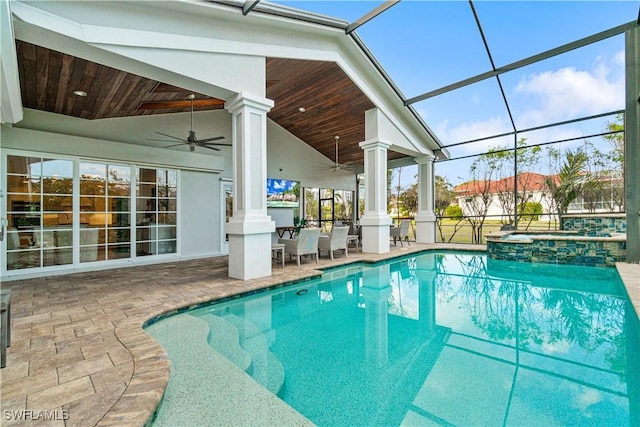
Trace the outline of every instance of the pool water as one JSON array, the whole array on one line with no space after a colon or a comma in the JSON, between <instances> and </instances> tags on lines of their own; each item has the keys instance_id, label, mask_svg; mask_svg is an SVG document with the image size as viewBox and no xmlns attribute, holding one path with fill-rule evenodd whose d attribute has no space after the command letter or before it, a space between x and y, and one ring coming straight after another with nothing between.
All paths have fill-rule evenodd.
<instances>
[{"instance_id":1,"label":"pool water","mask_svg":"<svg viewBox=\"0 0 640 427\"><path fill-rule=\"evenodd\" d=\"M640 425L640 351L638 319L615 269L571 266L537 265L534 271L520 263L492 260L489 266L485 254L441 252L429 252L371 266L365 264L327 271L322 278L190 311L178 316L190 316L209 325L207 345L250 374L290 406L317 425L342 426L449 425L586 425L609 426ZM185 393L183 405L189 405L189 393ZM207 369L202 368L198 375L207 375ZM164 345L161 334L155 337Z\"/></svg>"}]
</instances>

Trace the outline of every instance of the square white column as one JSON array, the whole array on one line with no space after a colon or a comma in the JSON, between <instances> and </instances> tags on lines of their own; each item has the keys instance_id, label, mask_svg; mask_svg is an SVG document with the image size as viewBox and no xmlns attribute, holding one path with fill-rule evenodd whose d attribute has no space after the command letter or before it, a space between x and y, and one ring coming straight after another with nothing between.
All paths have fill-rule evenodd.
<instances>
[{"instance_id":1,"label":"square white column","mask_svg":"<svg viewBox=\"0 0 640 427\"><path fill-rule=\"evenodd\" d=\"M435 158L433 155L426 155L415 159L418 166L418 211L415 218L416 226L416 243L435 243L436 235L436 217L434 212L435 194L434 172L433 165Z\"/></svg>"},{"instance_id":2,"label":"square white column","mask_svg":"<svg viewBox=\"0 0 640 427\"><path fill-rule=\"evenodd\" d=\"M247 93L241 93L225 103L225 108L232 114L233 172L234 183L233 188L233 207L232 216L226 226L226 231L229 235L229 277L247 280L271 275L271 234L275 229L275 224L267 214L266 199L266 127L267 113L273 105L273 101Z\"/></svg>"},{"instance_id":3,"label":"square white column","mask_svg":"<svg viewBox=\"0 0 640 427\"><path fill-rule=\"evenodd\" d=\"M368 140L359 144L364 151L365 195L365 211L360 220L362 235L362 251L366 253L386 253L390 251L390 226L393 220L387 213L387 149L392 144L378 140Z\"/></svg>"}]
</instances>

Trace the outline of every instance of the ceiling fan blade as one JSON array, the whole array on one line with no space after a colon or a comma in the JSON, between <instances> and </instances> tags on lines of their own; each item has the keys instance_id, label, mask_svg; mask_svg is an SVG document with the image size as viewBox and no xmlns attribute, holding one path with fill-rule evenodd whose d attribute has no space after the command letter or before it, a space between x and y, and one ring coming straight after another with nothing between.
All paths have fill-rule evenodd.
<instances>
[{"instance_id":1,"label":"ceiling fan blade","mask_svg":"<svg viewBox=\"0 0 640 427\"><path fill-rule=\"evenodd\" d=\"M158 134L171 138L184 142L185 142L185 139L181 138L171 135L160 132L155 132Z\"/></svg>"},{"instance_id":2,"label":"ceiling fan blade","mask_svg":"<svg viewBox=\"0 0 640 427\"><path fill-rule=\"evenodd\" d=\"M186 143L185 142L178 144L174 144L166 146L163 148L167 148L179 146L182 146Z\"/></svg>"},{"instance_id":3,"label":"ceiling fan blade","mask_svg":"<svg viewBox=\"0 0 640 427\"><path fill-rule=\"evenodd\" d=\"M213 143L205 143L200 145L205 146L215 146L226 147L230 147L233 145L229 144Z\"/></svg>"},{"instance_id":4,"label":"ceiling fan blade","mask_svg":"<svg viewBox=\"0 0 640 427\"><path fill-rule=\"evenodd\" d=\"M223 136L217 136L219 137L214 137L198 140L199 143L206 143L211 141L215 141L225 139L225 137Z\"/></svg>"},{"instance_id":5,"label":"ceiling fan blade","mask_svg":"<svg viewBox=\"0 0 640 427\"><path fill-rule=\"evenodd\" d=\"M198 143L198 146L200 146L200 147L216 151L220 151L220 149L213 147L205 145L200 145Z\"/></svg>"},{"instance_id":6,"label":"ceiling fan blade","mask_svg":"<svg viewBox=\"0 0 640 427\"><path fill-rule=\"evenodd\" d=\"M148 138L145 140L149 141L166 142L173 142L172 140L164 139L158 139Z\"/></svg>"}]
</instances>

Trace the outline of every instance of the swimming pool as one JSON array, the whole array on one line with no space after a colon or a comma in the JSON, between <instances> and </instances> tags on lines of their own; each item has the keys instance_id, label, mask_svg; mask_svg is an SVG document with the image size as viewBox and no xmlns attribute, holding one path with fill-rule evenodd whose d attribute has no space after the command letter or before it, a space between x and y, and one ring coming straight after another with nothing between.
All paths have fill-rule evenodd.
<instances>
[{"instance_id":1,"label":"swimming pool","mask_svg":"<svg viewBox=\"0 0 640 427\"><path fill-rule=\"evenodd\" d=\"M640 414L640 363L638 318L614 269L575 266L537 265L535 271L521 269L522 264L493 260L489 267L485 254L432 252L374 265L357 265L326 272L321 279L208 306L161 320L146 328L165 348L174 365L176 355L189 355L190 360L224 354L239 372L247 372L311 422L320 425L570 425L638 425ZM191 413L195 424L215 415L220 399L232 400L242 413L242 391L226 390L206 397L207 387L199 388L199 383L219 371L215 366L194 364L196 381L178 381L174 371L155 425L188 424L187 418L175 418L176 413ZM187 338L198 329L203 342L196 344ZM205 405L193 408L196 394ZM303 418L291 422L303 425Z\"/></svg>"}]
</instances>

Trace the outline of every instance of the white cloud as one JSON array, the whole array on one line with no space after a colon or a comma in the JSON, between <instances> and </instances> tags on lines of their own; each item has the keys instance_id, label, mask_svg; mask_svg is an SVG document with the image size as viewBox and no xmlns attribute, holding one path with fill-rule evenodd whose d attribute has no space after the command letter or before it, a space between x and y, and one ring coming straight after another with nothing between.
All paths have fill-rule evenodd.
<instances>
[{"instance_id":1,"label":"white cloud","mask_svg":"<svg viewBox=\"0 0 640 427\"><path fill-rule=\"evenodd\" d=\"M525 106L520 114L516 117L516 121L520 127L527 127L547 124L624 108L625 97L623 68L624 58L618 53L609 59L602 57L596 58L591 70L579 70L573 67L567 67L556 70L530 74L522 78L513 90L515 97L514 103Z\"/></svg>"},{"instance_id":2,"label":"white cloud","mask_svg":"<svg viewBox=\"0 0 640 427\"><path fill-rule=\"evenodd\" d=\"M596 390L583 387L580 387L580 392L574 397L573 406L589 416L589 408L594 405L602 401L602 397L600 392Z\"/></svg>"},{"instance_id":3,"label":"white cloud","mask_svg":"<svg viewBox=\"0 0 640 427\"><path fill-rule=\"evenodd\" d=\"M512 130L510 125L505 118L497 116L483 121L473 121L465 122L454 128L450 129L448 127L449 120L447 120L438 124L435 129L436 133L445 145L509 132ZM508 136L464 145L456 149L469 153L478 153L494 146L511 144L513 140L512 136Z\"/></svg>"},{"instance_id":4,"label":"white cloud","mask_svg":"<svg viewBox=\"0 0 640 427\"><path fill-rule=\"evenodd\" d=\"M530 74L524 77L511 89L507 88L508 98L519 129L550 124L624 108L625 97L624 86L624 50L609 57L599 56L595 58L590 70L580 70L570 67ZM447 118L438 123L433 130L445 145L513 131L507 115L499 114L485 120L467 120L451 128L451 123L457 123L456 116L459 112L452 110ZM541 143L577 137L604 130L594 128L598 124L584 122L563 127L551 128L524 134L529 143ZM512 145L514 137L508 136L462 146L455 148L455 156L477 153L498 145ZM483 110L479 109L478 115L487 113ZM477 99L472 97L471 102L475 103Z\"/></svg>"},{"instance_id":5,"label":"white cloud","mask_svg":"<svg viewBox=\"0 0 640 427\"><path fill-rule=\"evenodd\" d=\"M571 349L571 343L565 340L561 340L553 343L548 342L544 342L541 346L541 348L544 354L568 354Z\"/></svg>"}]
</instances>

